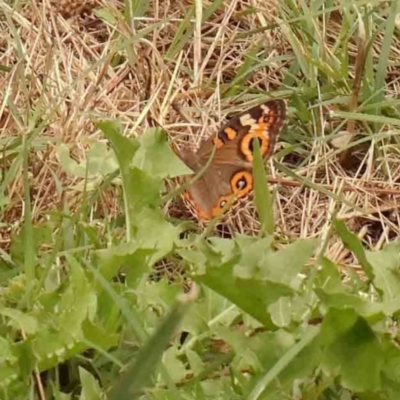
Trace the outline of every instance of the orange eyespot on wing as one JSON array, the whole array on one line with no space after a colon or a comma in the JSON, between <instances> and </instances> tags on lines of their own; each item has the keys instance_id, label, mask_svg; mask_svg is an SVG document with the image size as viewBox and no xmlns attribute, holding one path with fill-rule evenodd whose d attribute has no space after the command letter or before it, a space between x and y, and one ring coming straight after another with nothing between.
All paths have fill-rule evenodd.
<instances>
[{"instance_id":1,"label":"orange eyespot on wing","mask_svg":"<svg viewBox=\"0 0 400 400\"><path fill-rule=\"evenodd\" d=\"M273 100L252 109L240 118L241 123L250 127L249 131L247 133L242 139L240 143L240 150L245 159L250 162L253 160L254 140L258 139L262 156L264 157L268 155L272 152L278 133L283 124L285 116L285 102L281 100Z\"/></svg>"},{"instance_id":2,"label":"orange eyespot on wing","mask_svg":"<svg viewBox=\"0 0 400 400\"><path fill-rule=\"evenodd\" d=\"M233 196L231 195L226 195L228 196L223 196L219 197L217 205L212 209L212 217L215 217L221 214L223 209L226 205L228 203L232 201Z\"/></svg>"},{"instance_id":3,"label":"orange eyespot on wing","mask_svg":"<svg viewBox=\"0 0 400 400\"><path fill-rule=\"evenodd\" d=\"M240 144L240 149L242 153L245 157L247 161L252 162L253 158L254 140L259 140L260 150L262 156L265 156L268 152L270 148L270 133L268 129L268 124L255 124L250 130L247 135L244 136Z\"/></svg>"},{"instance_id":4,"label":"orange eyespot on wing","mask_svg":"<svg viewBox=\"0 0 400 400\"><path fill-rule=\"evenodd\" d=\"M253 177L251 173L247 171L240 171L235 174L232 178L230 183L231 183L232 192L238 197L243 197L247 195L253 188Z\"/></svg>"}]
</instances>

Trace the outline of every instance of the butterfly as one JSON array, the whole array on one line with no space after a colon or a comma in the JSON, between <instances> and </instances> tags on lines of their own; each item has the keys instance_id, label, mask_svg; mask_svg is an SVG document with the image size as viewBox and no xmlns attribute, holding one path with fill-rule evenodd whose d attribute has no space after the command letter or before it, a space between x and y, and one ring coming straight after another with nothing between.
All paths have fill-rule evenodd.
<instances>
[{"instance_id":1,"label":"butterfly","mask_svg":"<svg viewBox=\"0 0 400 400\"><path fill-rule=\"evenodd\" d=\"M189 185L183 195L184 201L198 220L206 222L222 213L229 202L230 206L238 199L247 196L253 188L253 182L252 165L254 141L258 139L262 157L266 160L272 155L278 134L284 123L286 112L286 106L284 100L270 100L230 119L228 123L221 128L217 134L213 135L202 143L196 152L186 149L179 151L178 155L182 160L195 174L202 173L193 183ZM193 175L188 175L185 180L193 179Z\"/></svg>"}]
</instances>

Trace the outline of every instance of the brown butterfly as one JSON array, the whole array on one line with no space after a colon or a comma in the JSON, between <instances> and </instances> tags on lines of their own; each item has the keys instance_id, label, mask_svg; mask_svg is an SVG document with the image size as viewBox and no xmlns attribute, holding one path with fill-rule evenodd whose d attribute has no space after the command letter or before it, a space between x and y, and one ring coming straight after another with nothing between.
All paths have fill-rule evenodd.
<instances>
[{"instance_id":1,"label":"brown butterfly","mask_svg":"<svg viewBox=\"0 0 400 400\"><path fill-rule=\"evenodd\" d=\"M286 108L284 100L271 100L234 117L216 134L204 141L196 152L187 149L179 152L179 156L196 175L209 163L208 167L198 179L188 187L183 196L194 214L201 221L207 221L219 215L228 202L232 203L238 198L245 197L253 188L252 162L253 158L253 144L255 139L259 140L261 154L265 161L272 155L277 137L285 119ZM186 178L191 179L192 175Z\"/></svg>"}]
</instances>

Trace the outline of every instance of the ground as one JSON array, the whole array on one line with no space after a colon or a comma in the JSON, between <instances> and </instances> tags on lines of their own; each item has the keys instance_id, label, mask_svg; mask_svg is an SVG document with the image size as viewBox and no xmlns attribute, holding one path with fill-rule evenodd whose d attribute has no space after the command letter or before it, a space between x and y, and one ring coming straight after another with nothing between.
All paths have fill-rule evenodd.
<instances>
[{"instance_id":1,"label":"ground","mask_svg":"<svg viewBox=\"0 0 400 400\"><path fill-rule=\"evenodd\" d=\"M214 134L229 117L273 98L285 99L287 106L287 116L273 155L267 164L269 187L273 194L274 243L278 249L302 239L320 239L310 262L315 265L322 254L338 267L343 282L351 281L355 271L365 280L365 270L357 252L333 228L335 219L340 219L359 239L365 249L378 251L400 235L400 218L397 201L400 197L399 100L400 9L395 2L361 1L346 6L339 2L251 0L215 1L115 1L0 1L0 161L1 165L0 200L0 258L6 263L18 255L19 235L25 230L40 235L38 248L57 253L57 246L48 244L53 232L82 231L86 239L75 248L101 248L118 243L125 236L126 214L122 185L109 137L99 125L100 121L117 120L123 137L140 140L154 128L162 128L169 147L197 149L202 141ZM261 227L254 203L250 196L231 212L214 233L226 239L240 233L254 237L260 234ZM175 180L164 176L166 181L159 196L169 201L156 203L168 221L195 221L179 197L172 199L167 196L175 187ZM181 279L181 257L169 255L156 263L157 272Z\"/></svg>"}]
</instances>

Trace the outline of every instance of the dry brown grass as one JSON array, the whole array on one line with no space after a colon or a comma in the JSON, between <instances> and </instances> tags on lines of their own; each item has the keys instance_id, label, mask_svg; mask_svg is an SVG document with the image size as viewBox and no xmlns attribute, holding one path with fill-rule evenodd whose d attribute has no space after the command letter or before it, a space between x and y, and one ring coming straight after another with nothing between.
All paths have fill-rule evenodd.
<instances>
[{"instance_id":1,"label":"dry brown grass","mask_svg":"<svg viewBox=\"0 0 400 400\"><path fill-rule=\"evenodd\" d=\"M216 131L226 115L242 110L267 98L269 91L288 98L292 88L282 88L281 83L293 59L291 47L280 29L262 29L275 22L277 13L275 1L230 1L204 24L195 24L195 35L175 56L173 62L166 59L165 55L189 6L184 2L152 2L149 15L137 19L135 28L120 20L116 31L93 14L91 7L120 11L122 3L116 0L90 2L90 8L76 2L44 3L33 1L28 5L11 13L8 5L1 1L0 8L8 17L1 22L0 64L11 69L0 73L0 140L5 149L12 139L22 138L29 126L35 137L30 154L30 182L34 222L47 217L49 211L63 209L67 204L72 213L81 205L82 192L77 186L80 180L65 172L58 161L56 148L61 143L67 144L74 159L85 160L87 149L96 141L106 141L92 123L91 118L119 118L126 135L140 135L150 126L161 125L177 145L188 142L195 147L205 138ZM278 148L285 150L292 133L309 135L303 147L280 158L297 175L341 197L340 201L293 181L277 185L276 218L277 234L284 240L292 240L297 237L327 237L331 219L330 211L336 211L367 244L377 248L390 239L399 236L400 218L398 208L400 173L398 147L389 142L373 141L359 148L355 155L356 167L344 170L338 162L338 153L324 138L334 130L325 105L318 106L319 121L312 121L302 130L295 107L290 106L287 126ZM7 185L6 194L9 200L2 213L3 228L0 234L0 247L9 247L10 233L19 230L22 221L23 195L20 167ZM222 96L258 40L267 57L265 66L258 68L238 85L245 89L229 97ZM259 226L253 205L248 201L237 215L231 214L225 231L256 234ZM94 213L105 218L111 218L120 213L119 189L107 189L94 205ZM161 24L145 36L125 46L127 57L115 51L118 33L121 39L167 18L168 22ZM329 237L328 256L339 263L352 264L352 260L339 242ZM331 52L343 21L331 19L326 34L326 53ZM398 92L398 67L392 64L386 94L390 96ZM18 154L8 150L1 156L3 175L14 165ZM377 35L373 47L373 60L378 61L382 35ZM398 38L393 42L391 60L397 59L400 44ZM356 44L349 43L350 64L356 56ZM270 163L272 178L285 177ZM257 13L246 13L248 6L257 6ZM11 26L18 27L18 37L10 30ZM345 87L337 93L349 93L349 88ZM14 110L7 106L12 101ZM357 131L366 127L360 124ZM250 36L249 32L261 32Z\"/></svg>"}]
</instances>

